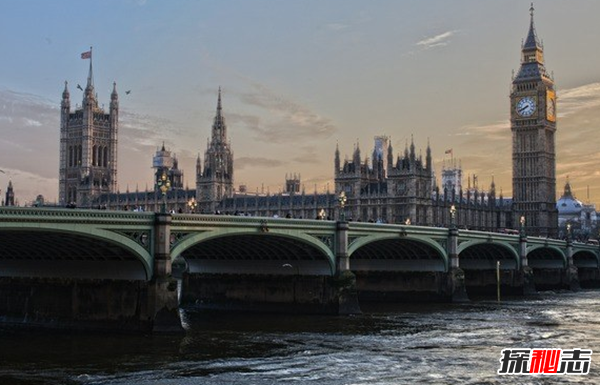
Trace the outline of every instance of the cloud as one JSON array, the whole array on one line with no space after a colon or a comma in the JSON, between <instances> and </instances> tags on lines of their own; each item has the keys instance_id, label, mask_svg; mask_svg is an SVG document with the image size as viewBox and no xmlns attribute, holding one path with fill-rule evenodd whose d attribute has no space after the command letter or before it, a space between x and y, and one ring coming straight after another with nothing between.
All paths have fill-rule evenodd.
<instances>
[{"instance_id":1,"label":"cloud","mask_svg":"<svg viewBox=\"0 0 600 385\"><path fill-rule=\"evenodd\" d=\"M291 143L295 144L326 139L332 136L338 130L330 119L323 117L300 104L275 93L264 86L252 83L253 91L238 94L241 102L248 106L258 108L265 118L261 119L257 115L227 114L238 121L244 123L255 135L258 140L268 141L272 143Z\"/></svg>"},{"instance_id":2,"label":"cloud","mask_svg":"<svg viewBox=\"0 0 600 385\"><path fill-rule=\"evenodd\" d=\"M420 40L414 45L422 47L422 49L430 49L435 47L444 46L448 45L450 41L448 39L457 32L452 30L453 31L448 31L437 35Z\"/></svg>"},{"instance_id":3,"label":"cloud","mask_svg":"<svg viewBox=\"0 0 600 385\"><path fill-rule=\"evenodd\" d=\"M467 137L463 140L470 142L481 142L482 139L493 140L504 140L510 137L511 133L510 128L510 122L507 120L484 125L470 125L462 127L455 133L449 135L454 136L462 136Z\"/></svg>"},{"instance_id":4,"label":"cloud","mask_svg":"<svg viewBox=\"0 0 600 385\"><path fill-rule=\"evenodd\" d=\"M2 156L0 160L0 168L19 170L36 174L46 178L56 177L58 166L58 150L59 116L58 103L31 94L16 92L0 88L0 124L2 131L0 142L2 150Z\"/></svg>"},{"instance_id":5,"label":"cloud","mask_svg":"<svg viewBox=\"0 0 600 385\"><path fill-rule=\"evenodd\" d=\"M42 126L42 123L36 120L25 118L24 119L24 124L27 126L34 127L38 127Z\"/></svg>"},{"instance_id":6,"label":"cloud","mask_svg":"<svg viewBox=\"0 0 600 385\"><path fill-rule=\"evenodd\" d=\"M302 146L300 155L294 157L292 160L299 163L304 164L324 164L322 160L315 150L315 148L311 146ZM331 160L331 164L333 164L332 159L332 152L326 153L327 158Z\"/></svg>"},{"instance_id":7,"label":"cloud","mask_svg":"<svg viewBox=\"0 0 600 385\"><path fill-rule=\"evenodd\" d=\"M242 157L234 159L235 170L240 170L244 169L248 167L269 168L275 168L286 164L287 163L278 159L273 159L261 157Z\"/></svg>"},{"instance_id":8,"label":"cloud","mask_svg":"<svg viewBox=\"0 0 600 385\"><path fill-rule=\"evenodd\" d=\"M338 31L343 30L348 28L349 26L348 24L338 23L330 23L325 25L326 28L333 31Z\"/></svg>"},{"instance_id":9,"label":"cloud","mask_svg":"<svg viewBox=\"0 0 600 385\"><path fill-rule=\"evenodd\" d=\"M565 117L578 112L584 109L597 107L600 106L600 81L569 89L562 90L559 92L558 105L558 117Z\"/></svg>"},{"instance_id":10,"label":"cloud","mask_svg":"<svg viewBox=\"0 0 600 385\"><path fill-rule=\"evenodd\" d=\"M313 192L317 185L317 192L325 192L327 189L328 184L331 192L334 190L334 181L330 175L318 175L311 178L301 181L306 187L306 192Z\"/></svg>"}]
</instances>

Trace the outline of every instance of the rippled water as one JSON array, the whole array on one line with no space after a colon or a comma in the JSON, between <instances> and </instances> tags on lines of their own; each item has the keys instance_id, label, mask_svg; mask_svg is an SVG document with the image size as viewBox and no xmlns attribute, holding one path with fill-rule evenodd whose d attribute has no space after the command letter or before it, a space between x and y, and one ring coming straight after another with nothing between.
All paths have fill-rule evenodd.
<instances>
[{"instance_id":1,"label":"rippled water","mask_svg":"<svg viewBox=\"0 0 600 385\"><path fill-rule=\"evenodd\" d=\"M184 313L189 329L186 336L141 336L73 334L0 330L0 384L126 384L147 385L184 384L401 384L410 383L433 384L545 384L562 383L595 384L600 382L600 290L578 292L544 293L537 298L508 300L499 304L494 301L481 301L464 304L422 305L400 305L392 307L364 307L365 315L346 317ZM502 377L497 375L501 349L510 348L585 348L594 350L590 374L586 376L529 377Z\"/></svg>"}]
</instances>

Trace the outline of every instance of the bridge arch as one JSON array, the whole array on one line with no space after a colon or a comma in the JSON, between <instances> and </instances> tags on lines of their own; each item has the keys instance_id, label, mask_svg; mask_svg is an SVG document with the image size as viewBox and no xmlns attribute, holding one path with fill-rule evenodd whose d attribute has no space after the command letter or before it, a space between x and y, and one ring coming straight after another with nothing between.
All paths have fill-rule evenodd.
<instances>
[{"instance_id":1,"label":"bridge arch","mask_svg":"<svg viewBox=\"0 0 600 385\"><path fill-rule=\"evenodd\" d=\"M153 274L153 259L151 255L151 237L148 237L148 249L124 235L105 229L83 225L51 224L40 223L35 226L2 227L2 246L0 250L0 276L23 277L42 277L125 280L150 280Z\"/></svg>"},{"instance_id":2,"label":"bridge arch","mask_svg":"<svg viewBox=\"0 0 600 385\"><path fill-rule=\"evenodd\" d=\"M277 274L292 275L333 275L335 271L335 257L332 250L325 244L313 236L299 232L290 233L284 230L272 229L268 232L258 232L254 230L210 231L194 234L183 239L171 249L172 260L179 257L185 260L190 272L227 273Z\"/></svg>"},{"instance_id":3,"label":"bridge arch","mask_svg":"<svg viewBox=\"0 0 600 385\"><path fill-rule=\"evenodd\" d=\"M477 270L483 270L496 269L496 264L499 260L501 269L517 270L519 266L519 256L517 252L509 243L500 241L476 240L472 240L461 243L458 247L457 250L459 257L459 265L462 269Z\"/></svg>"},{"instance_id":4,"label":"bridge arch","mask_svg":"<svg viewBox=\"0 0 600 385\"><path fill-rule=\"evenodd\" d=\"M527 247L527 251L528 265L534 269L565 269L567 266L567 258L564 252L558 247L547 245L535 245Z\"/></svg>"},{"instance_id":5,"label":"bridge arch","mask_svg":"<svg viewBox=\"0 0 600 385\"><path fill-rule=\"evenodd\" d=\"M574 265L578 268L596 268L600 267L599 258L597 254L589 250L578 250L573 255L573 261Z\"/></svg>"},{"instance_id":6,"label":"bridge arch","mask_svg":"<svg viewBox=\"0 0 600 385\"><path fill-rule=\"evenodd\" d=\"M348 252L350 259L350 270L410 271L430 271L447 272L449 268L447 252L433 239L409 235L401 237L395 234L365 236L357 239L349 247Z\"/></svg>"}]
</instances>

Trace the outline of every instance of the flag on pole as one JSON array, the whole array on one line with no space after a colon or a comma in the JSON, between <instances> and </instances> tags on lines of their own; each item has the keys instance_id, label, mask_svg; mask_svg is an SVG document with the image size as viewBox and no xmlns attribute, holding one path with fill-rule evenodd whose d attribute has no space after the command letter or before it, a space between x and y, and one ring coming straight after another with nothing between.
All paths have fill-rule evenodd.
<instances>
[{"instance_id":1,"label":"flag on pole","mask_svg":"<svg viewBox=\"0 0 600 385\"><path fill-rule=\"evenodd\" d=\"M92 51L90 51L92 50L81 53L81 59L91 59Z\"/></svg>"},{"instance_id":2,"label":"flag on pole","mask_svg":"<svg viewBox=\"0 0 600 385\"><path fill-rule=\"evenodd\" d=\"M453 150L452 148L447 150L446 149L445 154L453 154Z\"/></svg>"}]
</instances>

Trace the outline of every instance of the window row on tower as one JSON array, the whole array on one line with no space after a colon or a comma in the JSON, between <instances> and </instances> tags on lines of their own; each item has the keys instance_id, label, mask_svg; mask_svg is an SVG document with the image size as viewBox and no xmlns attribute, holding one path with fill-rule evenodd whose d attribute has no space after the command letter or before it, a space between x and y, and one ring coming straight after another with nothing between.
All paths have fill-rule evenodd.
<instances>
[{"instance_id":1,"label":"window row on tower","mask_svg":"<svg viewBox=\"0 0 600 385\"><path fill-rule=\"evenodd\" d=\"M106 146L99 146L95 145L93 146L92 157L92 166L107 167L108 167L108 147Z\"/></svg>"},{"instance_id":2,"label":"window row on tower","mask_svg":"<svg viewBox=\"0 0 600 385\"><path fill-rule=\"evenodd\" d=\"M82 146L80 145L75 145L73 146L69 146L68 155L68 166L71 167L76 167L77 165L81 165L82 161Z\"/></svg>"}]
</instances>

